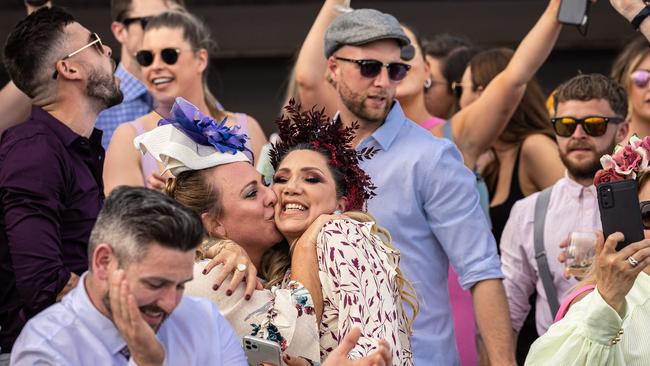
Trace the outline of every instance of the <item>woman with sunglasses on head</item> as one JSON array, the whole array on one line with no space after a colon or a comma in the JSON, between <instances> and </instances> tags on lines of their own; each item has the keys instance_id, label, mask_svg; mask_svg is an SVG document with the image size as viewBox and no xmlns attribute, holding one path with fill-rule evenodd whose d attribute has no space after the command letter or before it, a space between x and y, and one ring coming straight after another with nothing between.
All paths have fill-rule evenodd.
<instances>
[{"instance_id":1,"label":"woman with sunglasses on head","mask_svg":"<svg viewBox=\"0 0 650 366\"><path fill-rule=\"evenodd\" d=\"M642 36L637 36L633 41L628 43L617 57L612 67L611 73L611 77L623 85L628 93L629 107L630 132L628 138L635 134L642 137L650 135L650 105L647 94L650 89L650 45L647 39Z\"/></svg>"},{"instance_id":2,"label":"woman with sunglasses on head","mask_svg":"<svg viewBox=\"0 0 650 366\"><path fill-rule=\"evenodd\" d=\"M149 176L158 177L161 171L154 159L148 155L141 156L132 146L132 142L135 137L156 127L158 122L170 109L176 97L183 97L198 107L201 112L220 121L226 118L227 125L239 125L242 131L251 137L249 148L257 157L266 141L264 133L256 120L242 113L232 113L224 110L207 88L207 72L210 60L209 53L214 47L214 43L210 37L208 28L197 18L184 11L171 11L149 18L143 38L142 48L135 56L142 69L143 80L154 100L155 111L129 123L124 123L116 130L108 149L104 171L104 182L106 195L117 185L145 186L151 187Z\"/></svg>"},{"instance_id":3,"label":"woman with sunglasses on head","mask_svg":"<svg viewBox=\"0 0 650 366\"><path fill-rule=\"evenodd\" d=\"M596 248L596 258L585 278L575 286L576 290L565 299L559 310L554 324L532 346L526 361L526 365L643 365L650 365L650 340L647 336L647 325L650 320L650 237L650 174L644 157L650 155L650 136L643 137L631 136L629 145L619 150L611 156L602 156L601 161L607 168L599 171L594 180L595 185L627 179L635 179L638 185L638 198L640 202L645 240L630 244L617 251L617 244L625 239L621 233L613 233L606 239L599 232ZM623 170L621 162L635 162Z\"/></svg>"},{"instance_id":4,"label":"woman with sunglasses on head","mask_svg":"<svg viewBox=\"0 0 650 366\"><path fill-rule=\"evenodd\" d=\"M250 299L243 298L242 285L235 290L220 288L215 292L210 290L213 278L221 276L210 270L214 265L203 262L197 263L194 281L186 285L187 293L212 298L240 336L249 334L277 341L286 352L318 359L317 319L321 321L320 352L324 358L354 326L361 326L362 339L351 354L352 359L364 356L377 347L377 339L385 339L392 348L394 364L410 364L410 350L407 333L410 326L403 310L401 297L415 299L403 289L405 283L398 266L398 253L390 247L388 235L372 223L370 217L359 212L350 212L348 217L329 215L337 209L359 209L371 194L372 184L357 164L358 154L348 146L352 131L339 129L338 125L324 123L327 117L318 113L300 115L292 108L279 125L282 142L274 146L272 160L277 172L275 178L276 192L291 198L278 199L239 151L244 149L239 136L207 122L204 115L198 115L209 136L230 136L228 141L211 140L215 147L201 145L183 136L207 135L201 131L186 132L194 129L196 110L186 105L173 112L168 123L136 138L135 144L161 161L176 177L168 182L167 193L201 215L208 235L213 239L231 239L243 247L271 291L255 291ZM204 254L210 252L211 241L201 249ZM184 134L174 129L189 125ZM283 241L275 221L287 240ZM210 133L217 127L223 134ZM216 147L226 153L214 152ZM297 364L285 358L285 363Z\"/></svg>"}]
</instances>

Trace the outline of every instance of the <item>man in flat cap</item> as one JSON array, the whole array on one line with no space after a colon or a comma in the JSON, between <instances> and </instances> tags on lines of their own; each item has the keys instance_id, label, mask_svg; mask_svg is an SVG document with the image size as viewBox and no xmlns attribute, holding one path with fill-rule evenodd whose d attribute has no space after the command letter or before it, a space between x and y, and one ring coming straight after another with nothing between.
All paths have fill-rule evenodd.
<instances>
[{"instance_id":1,"label":"man in flat cap","mask_svg":"<svg viewBox=\"0 0 650 366\"><path fill-rule=\"evenodd\" d=\"M395 244L402 254L401 267L416 289L420 303L420 312L415 320L412 346L416 365L459 365L454 336L447 284L449 263L453 264L463 288L472 290L478 327L493 365L511 365L515 363L511 327L495 241L479 204L479 197L475 187L475 175L463 165L461 154L451 142L436 138L407 118L395 96L396 84L405 77L409 66L401 62L414 56L409 40L394 17L371 9L359 9L339 15L330 25L325 34L324 51L327 60L328 74L336 90L337 117L346 127L358 120L360 127L353 142L358 150L373 147L380 150L373 158L361 163L377 187L377 196L369 201L369 212L376 216L379 224L389 229Z\"/></svg>"}]
</instances>

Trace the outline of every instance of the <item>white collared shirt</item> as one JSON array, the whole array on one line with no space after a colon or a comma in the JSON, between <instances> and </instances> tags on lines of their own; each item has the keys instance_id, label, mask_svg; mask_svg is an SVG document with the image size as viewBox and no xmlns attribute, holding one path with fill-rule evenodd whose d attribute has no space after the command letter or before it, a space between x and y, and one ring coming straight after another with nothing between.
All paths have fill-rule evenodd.
<instances>
[{"instance_id":1,"label":"white collared shirt","mask_svg":"<svg viewBox=\"0 0 650 366\"><path fill-rule=\"evenodd\" d=\"M111 320L99 312L89 298L85 288L85 273L79 285L63 298L62 302L51 306L30 320L23 329L12 350L11 365L51 364L56 365L135 365L134 360L129 360L120 352L126 344ZM230 326L212 303L207 300L184 296L178 306L164 322L157 333L157 337L166 350L164 365L247 365L246 360L238 339Z\"/></svg>"}]
</instances>

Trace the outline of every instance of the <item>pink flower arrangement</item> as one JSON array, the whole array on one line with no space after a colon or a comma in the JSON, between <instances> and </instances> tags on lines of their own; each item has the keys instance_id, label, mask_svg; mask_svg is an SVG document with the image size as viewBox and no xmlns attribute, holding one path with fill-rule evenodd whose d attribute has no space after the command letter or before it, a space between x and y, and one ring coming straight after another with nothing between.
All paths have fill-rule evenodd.
<instances>
[{"instance_id":1,"label":"pink flower arrangement","mask_svg":"<svg viewBox=\"0 0 650 366\"><path fill-rule=\"evenodd\" d=\"M626 179L636 179L649 170L650 160L650 136L647 136L642 139L635 135L633 135L626 146L617 145L612 155L603 155L600 160L603 169L598 171L594 179L594 184L597 185L603 183Z\"/></svg>"}]
</instances>

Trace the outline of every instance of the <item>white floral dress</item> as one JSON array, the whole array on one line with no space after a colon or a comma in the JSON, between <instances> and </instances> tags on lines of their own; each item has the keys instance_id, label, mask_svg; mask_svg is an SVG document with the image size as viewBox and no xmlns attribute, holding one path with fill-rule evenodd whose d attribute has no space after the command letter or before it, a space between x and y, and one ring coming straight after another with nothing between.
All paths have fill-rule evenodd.
<instances>
[{"instance_id":1,"label":"white floral dress","mask_svg":"<svg viewBox=\"0 0 650 366\"><path fill-rule=\"evenodd\" d=\"M349 355L353 360L368 355L377 348L378 340L383 339L389 343L393 354L393 365L413 365L409 338L407 331L407 320L398 289L396 271L399 261L399 252L386 247L378 236L371 233L372 222L364 223L349 219L340 219L326 223L317 238L317 252L319 267L319 275L323 292L324 310L319 330L321 359L325 360L328 354L334 349L354 325L362 329L360 340Z\"/></svg>"},{"instance_id":2,"label":"white floral dress","mask_svg":"<svg viewBox=\"0 0 650 366\"><path fill-rule=\"evenodd\" d=\"M248 302L244 297L245 286L241 283L230 297L226 295L226 291L232 277L228 277L217 291L211 290L214 279L219 272L221 265L216 267L207 275L201 274L208 260L195 262L194 271L194 279L185 285L185 294L207 298L216 304L220 312L228 321L240 338L246 335L252 335L277 342L285 353L293 357L299 356L304 357L312 361L315 366L320 364L318 328L312 299L309 293L303 285L295 281L288 282L283 288L274 287L270 290L256 290Z\"/></svg>"}]
</instances>

